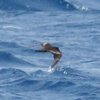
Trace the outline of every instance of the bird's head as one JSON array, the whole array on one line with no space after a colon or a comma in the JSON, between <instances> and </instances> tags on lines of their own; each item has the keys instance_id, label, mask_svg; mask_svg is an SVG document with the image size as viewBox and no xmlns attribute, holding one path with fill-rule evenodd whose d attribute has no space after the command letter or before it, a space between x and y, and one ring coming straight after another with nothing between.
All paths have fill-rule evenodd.
<instances>
[{"instance_id":1,"label":"bird's head","mask_svg":"<svg viewBox=\"0 0 100 100\"><path fill-rule=\"evenodd\" d=\"M45 48L51 48L53 46L49 43L47 42L43 42L45 43L42 43L42 46Z\"/></svg>"}]
</instances>

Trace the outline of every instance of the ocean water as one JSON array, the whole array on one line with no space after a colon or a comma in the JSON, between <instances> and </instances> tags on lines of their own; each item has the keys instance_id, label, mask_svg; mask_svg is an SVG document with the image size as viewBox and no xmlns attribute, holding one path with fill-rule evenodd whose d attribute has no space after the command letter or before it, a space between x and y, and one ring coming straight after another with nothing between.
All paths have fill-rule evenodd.
<instances>
[{"instance_id":1,"label":"ocean water","mask_svg":"<svg viewBox=\"0 0 100 100\"><path fill-rule=\"evenodd\" d=\"M100 100L100 4L100 0L0 0L0 100ZM60 62L57 66L57 70L53 73L48 73L47 71L53 59L52 55L48 53L36 53L35 50L41 48L39 44L43 42L49 42L54 45L59 47L63 54L62 58Z\"/></svg>"}]
</instances>

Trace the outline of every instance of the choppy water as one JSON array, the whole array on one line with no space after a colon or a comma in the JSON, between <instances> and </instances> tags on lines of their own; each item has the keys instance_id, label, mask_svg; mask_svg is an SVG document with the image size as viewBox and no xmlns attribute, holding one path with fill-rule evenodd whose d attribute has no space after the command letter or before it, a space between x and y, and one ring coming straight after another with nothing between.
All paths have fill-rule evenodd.
<instances>
[{"instance_id":1,"label":"choppy water","mask_svg":"<svg viewBox=\"0 0 100 100\"><path fill-rule=\"evenodd\" d=\"M82 0L78 1L78 0L37 0L14 0L16 1L10 0L0 0L0 59L0 100L100 100L100 15L99 11L100 9L98 3L100 2L97 0L86 1ZM60 48L63 54L63 57L58 65L58 69L53 73L47 73L48 68L51 64L53 58L51 54L47 53L36 53L34 50L40 47L40 42L49 42L56 46Z\"/></svg>"}]
</instances>

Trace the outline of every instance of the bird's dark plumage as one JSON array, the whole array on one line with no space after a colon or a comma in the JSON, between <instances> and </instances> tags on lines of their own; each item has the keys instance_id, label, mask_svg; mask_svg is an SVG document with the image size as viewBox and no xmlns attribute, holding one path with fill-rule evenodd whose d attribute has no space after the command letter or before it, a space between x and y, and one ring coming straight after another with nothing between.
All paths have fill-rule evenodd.
<instances>
[{"instance_id":1,"label":"bird's dark plumage","mask_svg":"<svg viewBox=\"0 0 100 100\"><path fill-rule=\"evenodd\" d=\"M62 54L58 47L55 47L53 46L49 43L42 43L41 46L42 44L42 49L41 50L37 50L35 51L42 52L49 52L53 54L54 60L52 65L51 66L51 70L53 68L57 68L55 66L59 61L61 58Z\"/></svg>"}]
</instances>

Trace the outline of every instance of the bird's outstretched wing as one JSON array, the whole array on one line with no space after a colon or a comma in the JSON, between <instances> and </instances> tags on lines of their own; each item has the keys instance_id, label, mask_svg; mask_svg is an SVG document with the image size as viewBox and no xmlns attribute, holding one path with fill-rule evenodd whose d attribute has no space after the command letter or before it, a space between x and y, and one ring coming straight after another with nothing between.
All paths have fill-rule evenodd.
<instances>
[{"instance_id":1,"label":"bird's outstretched wing","mask_svg":"<svg viewBox=\"0 0 100 100\"><path fill-rule=\"evenodd\" d=\"M47 50L41 49L39 50L34 50L37 52L47 52Z\"/></svg>"}]
</instances>

